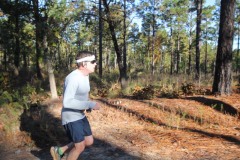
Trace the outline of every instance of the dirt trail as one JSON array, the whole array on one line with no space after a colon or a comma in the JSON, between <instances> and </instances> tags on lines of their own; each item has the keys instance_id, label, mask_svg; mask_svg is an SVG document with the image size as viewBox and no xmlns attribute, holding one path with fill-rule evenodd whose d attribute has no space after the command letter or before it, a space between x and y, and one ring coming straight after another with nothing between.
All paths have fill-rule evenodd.
<instances>
[{"instance_id":1,"label":"dirt trail","mask_svg":"<svg viewBox=\"0 0 240 160\"><path fill-rule=\"evenodd\" d=\"M183 99L174 99L156 98L150 101L139 101L125 98L117 99L97 99L102 105L101 110L92 112L87 114L90 121L95 139L95 144L91 147L86 149L79 159L90 160L187 160L198 160L202 159L221 160L240 160L240 123L235 111L240 108L240 94L229 97L218 98L209 96L207 97L187 97ZM31 114L25 113L21 116L22 130L28 133L35 144L31 147L13 148L9 149L5 143L0 143L0 159L5 160L11 159L18 160L51 160L49 149L51 145L60 145L66 143L65 135L60 123L61 100L54 102L49 102L42 106L31 110ZM219 104L220 108L214 104Z\"/></svg>"}]
</instances>

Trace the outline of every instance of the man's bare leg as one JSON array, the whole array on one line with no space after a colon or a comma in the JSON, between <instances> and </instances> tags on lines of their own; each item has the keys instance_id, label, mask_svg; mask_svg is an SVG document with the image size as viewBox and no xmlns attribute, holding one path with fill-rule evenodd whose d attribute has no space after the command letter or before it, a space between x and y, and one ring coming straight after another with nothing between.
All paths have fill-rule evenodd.
<instances>
[{"instance_id":1,"label":"man's bare leg","mask_svg":"<svg viewBox=\"0 0 240 160\"><path fill-rule=\"evenodd\" d=\"M84 150L86 146L89 146L93 144L93 137L92 135L90 136L86 136L84 141L77 143L75 143L69 154L67 158L67 160L77 160L79 156Z\"/></svg>"},{"instance_id":2,"label":"man's bare leg","mask_svg":"<svg viewBox=\"0 0 240 160\"><path fill-rule=\"evenodd\" d=\"M58 148L61 149L61 150L64 154L67 150L71 150L72 146L73 148L74 143L72 142L64 146Z\"/></svg>"},{"instance_id":3,"label":"man's bare leg","mask_svg":"<svg viewBox=\"0 0 240 160\"><path fill-rule=\"evenodd\" d=\"M80 154L84 151L85 147L85 141L81 141L83 142L75 143L73 147L70 151L67 157L67 160L77 160Z\"/></svg>"}]
</instances>

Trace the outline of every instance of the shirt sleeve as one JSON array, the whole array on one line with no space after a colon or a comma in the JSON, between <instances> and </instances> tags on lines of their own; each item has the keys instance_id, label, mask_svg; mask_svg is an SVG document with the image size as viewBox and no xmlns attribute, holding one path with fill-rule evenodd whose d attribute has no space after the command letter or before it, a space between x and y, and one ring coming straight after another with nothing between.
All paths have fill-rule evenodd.
<instances>
[{"instance_id":1,"label":"shirt sleeve","mask_svg":"<svg viewBox=\"0 0 240 160\"><path fill-rule=\"evenodd\" d=\"M69 108L74 109L83 110L91 108L92 109L96 104L96 102L85 100L87 101L83 101L75 98L75 94L78 88L78 84L76 79L72 78L71 78L67 80L66 81L64 85L64 89L63 104L64 108Z\"/></svg>"}]
</instances>

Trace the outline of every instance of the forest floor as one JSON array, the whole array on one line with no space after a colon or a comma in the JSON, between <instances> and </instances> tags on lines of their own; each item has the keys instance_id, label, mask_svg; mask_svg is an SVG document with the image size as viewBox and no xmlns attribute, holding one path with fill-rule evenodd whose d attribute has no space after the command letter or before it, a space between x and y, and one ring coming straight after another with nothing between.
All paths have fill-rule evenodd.
<instances>
[{"instance_id":1,"label":"forest floor","mask_svg":"<svg viewBox=\"0 0 240 160\"><path fill-rule=\"evenodd\" d=\"M217 97L213 96L188 96L181 98L155 98L151 100L136 100L129 98L106 99L102 98L96 98L95 100L100 102L102 106L101 110L91 112L86 114L89 119L95 139L94 145L86 149L81 155L79 159L84 160L207 160L240 160L240 122L238 112L240 109L240 94L232 94L234 95ZM60 118L60 113L62 105L61 99L55 101L47 101L40 106L32 106L30 110L23 112L20 118L21 124L21 134L15 138L16 144L9 143L4 140L0 141L0 160L51 160L49 149L51 145L63 145L66 141L66 137L62 128Z\"/></svg>"}]
</instances>

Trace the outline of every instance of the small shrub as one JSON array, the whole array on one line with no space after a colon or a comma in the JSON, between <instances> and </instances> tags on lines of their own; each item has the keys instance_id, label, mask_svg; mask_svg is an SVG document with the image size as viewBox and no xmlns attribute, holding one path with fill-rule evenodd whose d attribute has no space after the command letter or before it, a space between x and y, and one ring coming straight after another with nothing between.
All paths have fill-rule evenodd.
<instances>
[{"instance_id":1,"label":"small shrub","mask_svg":"<svg viewBox=\"0 0 240 160\"><path fill-rule=\"evenodd\" d=\"M132 94L134 95L132 96L136 99L152 99L154 96L154 87L151 85L149 85L145 87L135 86L135 87Z\"/></svg>"},{"instance_id":2,"label":"small shrub","mask_svg":"<svg viewBox=\"0 0 240 160\"><path fill-rule=\"evenodd\" d=\"M13 101L13 97L12 96L8 91L4 91L0 96L0 105L4 104L5 103L11 103Z\"/></svg>"},{"instance_id":3,"label":"small shrub","mask_svg":"<svg viewBox=\"0 0 240 160\"><path fill-rule=\"evenodd\" d=\"M104 87L103 87L99 89L97 89L97 96L103 97L107 97L109 89L108 91L108 88Z\"/></svg>"},{"instance_id":4,"label":"small shrub","mask_svg":"<svg viewBox=\"0 0 240 160\"><path fill-rule=\"evenodd\" d=\"M121 97L123 94L123 93L120 83L113 83L108 91L108 97L111 98Z\"/></svg>"},{"instance_id":5,"label":"small shrub","mask_svg":"<svg viewBox=\"0 0 240 160\"><path fill-rule=\"evenodd\" d=\"M193 95L195 92L195 85L192 83L183 83L181 87L181 91L182 91L184 95Z\"/></svg>"}]
</instances>

